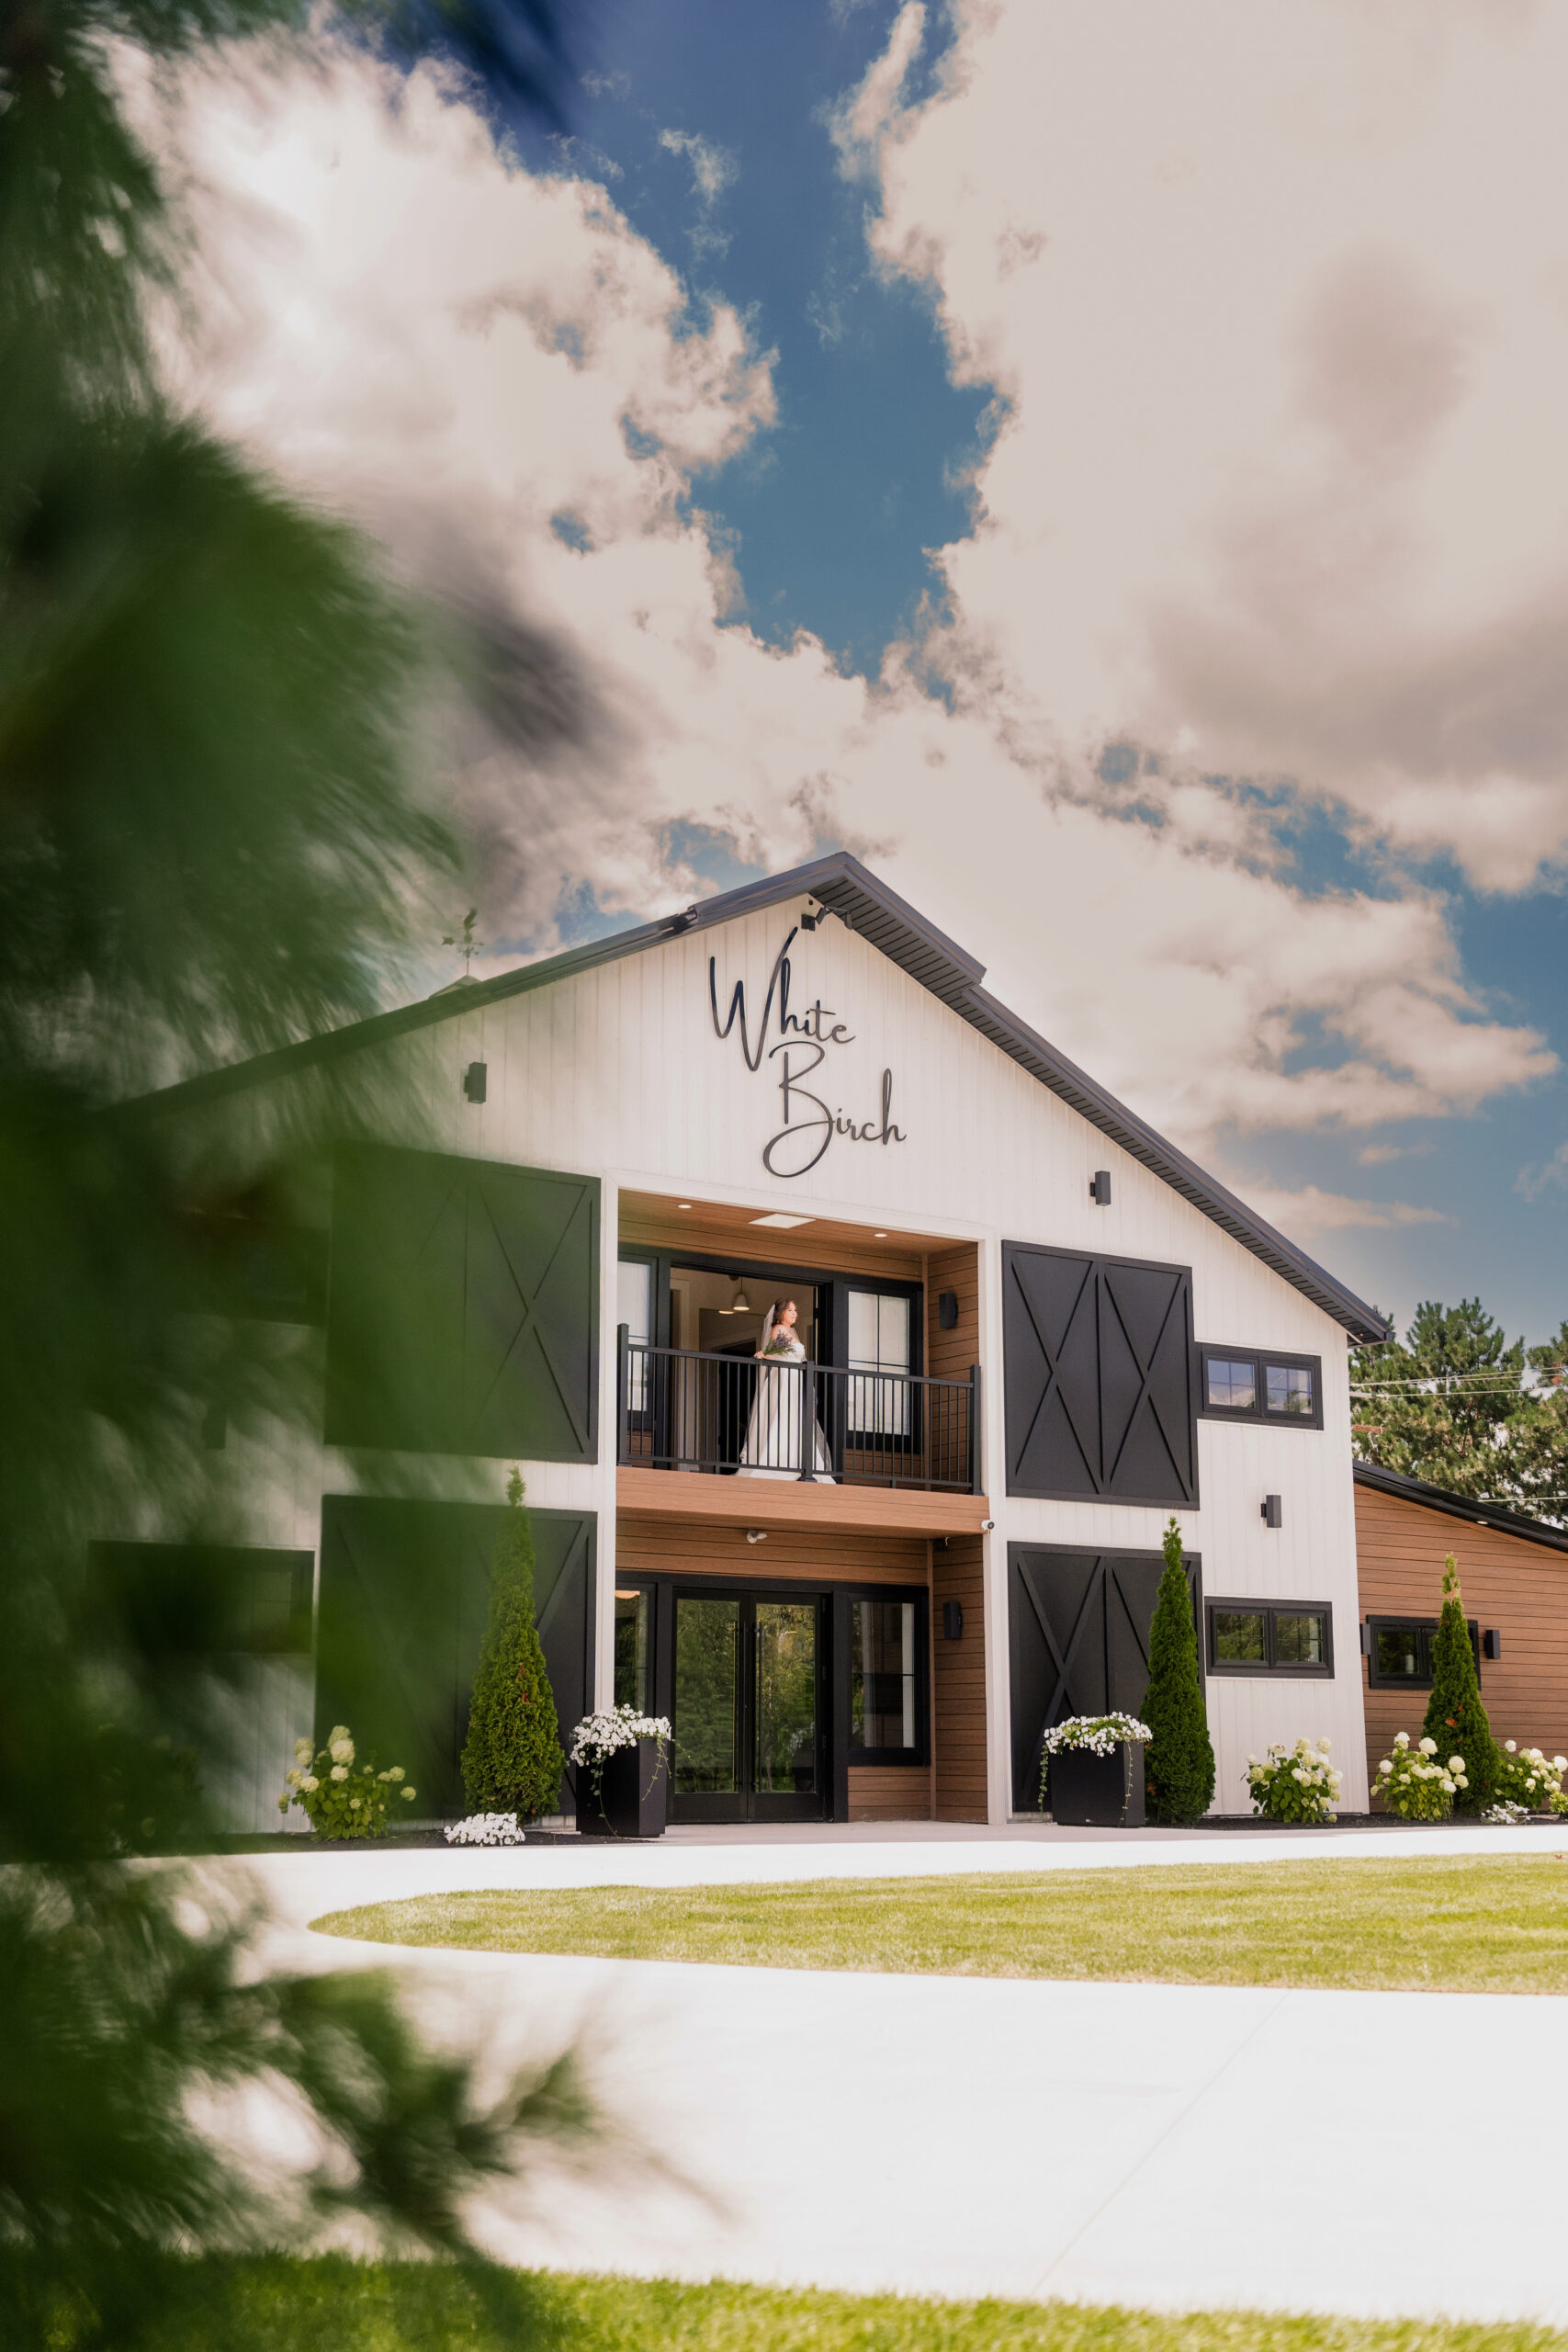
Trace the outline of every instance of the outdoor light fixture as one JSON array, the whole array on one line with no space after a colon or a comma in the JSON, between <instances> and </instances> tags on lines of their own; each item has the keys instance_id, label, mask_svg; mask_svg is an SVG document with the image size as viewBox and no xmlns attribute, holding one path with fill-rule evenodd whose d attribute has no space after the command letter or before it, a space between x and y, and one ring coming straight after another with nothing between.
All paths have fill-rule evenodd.
<instances>
[{"instance_id":1,"label":"outdoor light fixture","mask_svg":"<svg viewBox=\"0 0 1568 2352\"><path fill-rule=\"evenodd\" d=\"M487 1098L487 1064L482 1061L473 1061L468 1067L462 1081L464 1096L472 1104L483 1104Z\"/></svg>"},{"instance_id":2,"label":"outdoor light fixture","mask_svg":"<svg viewBox=\"0 0 1568 2352\"><path fill-rule=\"evenodd\" d=\"M678 1208L682 1211L688 1211L694 1206L691 1202L682 1201L677 1204Z\"/></svg>"},{"instance_id":3,"label":"outdoor light fixture","mask_svg":"<svg viewBox=\"0 0 1568 2352\"><path fill-rule=\"evenodd\" d=\"M888 1238L888 1233L885 1230L878 1230L874 1233L874 1238Z\"/></svg>"},{"instance_id":4,"label":"outdoor light fixture","mask_svg":"<svg viewBox=\"0 0 1568 2352\"><path fill-rule=\"evenodd\" d=\"M789 1229L803 1226L815 1220L808 1216L774 1212L755 1217L750 1221L753 1227L775 1229Z\"/></svg>"},{"instance_id":5,"label":"outdoor light fixture","mask_svg":"<svg viewBox=\"0 0 1568 2352\"><path fill-rule=\"evenodd\" d=\"M962 1604L955 1600L947 1600L942 1603L942 1623L944 1638L950 1641L957 1641L962 1637L964 1619Z\"/></svg>"},{"instance_id":6,"label":"outdoor light fixture","mask_svg":"<svg viewBox=\"0 0 1568 2352\"><path fill-rule=\"evenodd\" d=\"M1362 1621L1359 1629L1359 1649L1362 1656L1370 1657L1372 1654L1372 1628L1370 1621Z\"/></svg>"},{"instance_id":7,"label":"outdoor light fixture","mask_svg":"<svg viewBox=\"0 0 1568 2352\"><path fill-rule=\"evenodd\" d=\"M938 1299L939 1327L945 1330L955 1329L958 1320L958 1298L955 1291L948 1290L941 1293Z\"/></svg>"},{"instance_id":8,"label":"outdoor light fixture","mask_svg":"<svg viewBox=\"0 0 1568 2352\"><path fill-rule=\"evenodd\" d=\"M1483 1656L1488 1660L1498 1660L1501 1656L1501 1634L1499 1628L1483 1629Z\"/></svg>"},{"instance_id":9,"label":"outdoor light fixture","mask_svg":"<svg viewBox=\"0 0 1568 2352\"><path fill-rule=\"evenodd\" d=\"M747 1529L746 1533L746 1539L750 1546L767 1540L767 1531L757 1529Z\"/></svg>"},{"instance_id":10,"label":"outdoor light fixture","mask_svg":"<svg viewBox=\"0 0 1568 2352\"><path fill-rule=\"evenodd\" d=\"M1266 1495L1261 1507L1261 1515L1266 1526L1276 1531L1282 1527L1282 1500L1279 1495Z\"/></svg>"},{"instance_id":11,"label":"outdoor light fixture","mask_svg":"<svg viewBox=\"0 0 1568 2352\"><path fill-rule=\"evenodd\" d=\"M735 1289L731 1303L728 1307L718 1310L722 1315L750 1314L753 1311L747 1297L744 1284L739 1278L735 1278Z\"/></svg>"},{"instance_id":12,"label":"outdoor light fixture","mask_svg":"<svg viewBox=\"0 0 1568 2352\"><path fill-rule=\"evenodd\" d=\"M802 912L799 918L799 926L802 931L813 933L818 926L819 917L814 912L808 910Z\"/></svg>"},{"instance_id":13,"label":"outdoor light fixture","mask_svg":"<svg viewBox=\"0 0 1568 2352\"><path fill-rule=\"evenodd\" d=\"M1096 1204L1104 1206L1111 1204L1111 1182L1110 1170L1101 1170L1095 1172L1089 1187L1089 1196Z\"/></svg>"}]
</instances>

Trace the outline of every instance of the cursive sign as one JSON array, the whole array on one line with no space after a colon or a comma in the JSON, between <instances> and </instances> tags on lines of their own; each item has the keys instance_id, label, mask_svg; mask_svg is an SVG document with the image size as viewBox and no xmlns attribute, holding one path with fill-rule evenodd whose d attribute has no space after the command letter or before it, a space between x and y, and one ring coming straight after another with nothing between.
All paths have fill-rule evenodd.
<instances>
[{"instance_id":1,"label":"cursive sign","mask_svg":"<svg viewBox=\"0 0 1568 2352\"><path fill-rule=\"evenodd\" d=\"M879 1114L857 1122L804 1084L828 1063L830 1049L853 1044L855 1035L819 998L797 1010L791 1005L789 950L798 934L798 925L792 929L775 958L754 1035L749 1020L745 980L735 982L726 1016L720 1019L715 957L709 957L709 1001L714 1031L722 1043L737 1032L747 1069L756 1074L766 1064L776 1065L783 1124L762 1149L763 1166L775 1177L798 1178L818 1164L837 1137L858 1143L904 1143L906 1135L891 1119L893 1082L890 1069L882 1072ZM777 1039L769 1043L776 1021Z\"/></svg>"}]
</instances>

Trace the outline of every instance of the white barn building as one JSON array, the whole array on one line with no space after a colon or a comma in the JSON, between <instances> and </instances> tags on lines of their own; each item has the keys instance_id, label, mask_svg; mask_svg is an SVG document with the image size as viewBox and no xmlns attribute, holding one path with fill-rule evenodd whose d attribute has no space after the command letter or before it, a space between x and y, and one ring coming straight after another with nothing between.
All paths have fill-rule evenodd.
<instances>
[{"instance_id":1,"label":"white barn building","mask_svg":"<svg viewBox=\"0 0 1568 2352\"><path fill-rule=\"evenodd\" d=\"M378 1141L344 1143L268 1315L324 1325L321 1442L276 1462L235 1458L249 1516L235 1567L286 1601L256 1673L250 1757L230 1795L235 1826L265 1826L294 1737L340 1720L417 1779L433 1815L464 1810L457 1765L494 1525L511 1464L520 1464L535 1517L540 1623L565 1728L588 1705L632 1697L675 1719L674 1819L1007 1819L1037 1804L1041 1732L1063 1714L1140 1704L1162 1529L1174 1512L1190 1564L1223 1814L1245 1811L1245 1757L1275 1738L1329 1737L1349 1810L1367 1806L1347 1345L1383 1332L1378 1315L986 994L982 967L845 854L639 928L170 1091L160 1114L225 1120L250 1090L282 1103L324 1057L349 1055L382 1105ZM793 1299L806 1359L758 1370L765 1310Z\"/></svg>"}]
</instances>

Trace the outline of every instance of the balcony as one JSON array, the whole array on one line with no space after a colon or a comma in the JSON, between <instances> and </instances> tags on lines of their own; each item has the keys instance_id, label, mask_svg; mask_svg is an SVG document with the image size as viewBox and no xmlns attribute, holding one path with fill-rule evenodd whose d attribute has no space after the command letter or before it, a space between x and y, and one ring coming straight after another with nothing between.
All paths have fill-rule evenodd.
<instances>
[{"instance_id":1,"label":"balcony","mask_svg":"<svg viewBox=\"0 0 1568 2352\"><path fill-rule=\"evenodd\" d=\"M963 1380L786 1362L763 1364L751 1355L672 1349L633 1340L624 1325L618 1332L617 1457L625 1502L634 1509L770 1523L897 1527L942 1533L976 1529L984 1511L979 1443L980 1369ZM669 1477L668 1473L706 1474L700 1477Z\"/></svg>"}]
</instances>

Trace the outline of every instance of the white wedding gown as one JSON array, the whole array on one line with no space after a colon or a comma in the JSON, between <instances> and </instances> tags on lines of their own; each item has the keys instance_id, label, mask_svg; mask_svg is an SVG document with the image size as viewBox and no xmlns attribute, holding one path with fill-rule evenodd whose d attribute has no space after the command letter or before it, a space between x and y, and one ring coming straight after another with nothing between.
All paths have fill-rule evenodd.
<instances>
[{"instance_id":1,"label":"white wedding gown","mask_svg":"<svg viewBox=\"0 0 1568 2352\"><path fill-rule=\"evenodd\" d=\"M739 1476L781 1479L800 1477L805 1379L801 1368L807 1361L805 1346L791 1334L787 1354L760 1358L755 1401L740 1452ZM814 1460L813 1478L836 1484L821 1428L814 1423L812 1434Z\"/></svg>"}]
</instances>

